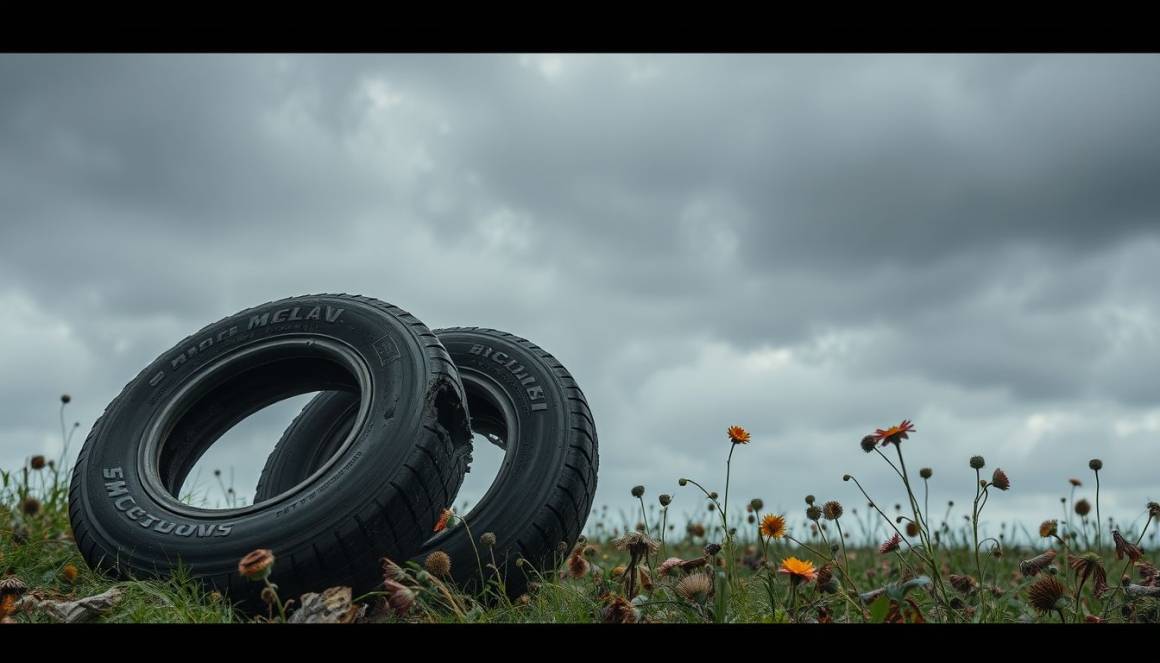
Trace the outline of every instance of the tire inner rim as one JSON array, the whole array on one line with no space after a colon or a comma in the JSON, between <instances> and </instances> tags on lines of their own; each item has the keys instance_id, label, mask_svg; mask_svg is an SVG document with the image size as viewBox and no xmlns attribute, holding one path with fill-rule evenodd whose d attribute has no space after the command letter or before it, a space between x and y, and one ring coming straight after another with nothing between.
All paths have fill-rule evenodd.
<instances>
[{"instance_id":1,"label":"tire inner rim","mask_svg":"<svg viewBox=\"0 0 1160 663\"><path fill-rule=\"evenodd\" d=\"M176 513L200 518L213 517L231 518L265 509L294 495L328 471L350 446L361 431L369 413L373 395L373 382L366 362L349 346L333 339L306 335L295 335L257 341L234 350L204 366L175 393L167 398L165 404L148 425L139 456L143 487L158 504ZM239 508L209 509L188 505L178 499L179 490L198 459L232 427L264 407L293 396L326 389L360 394L359 407L353 424L340 445L324 463L298 484L262 502Z\"/></svg>"},{"instance_id":2,"label":"tire inner rim","mask_svg":"<svg viewBox=\"0 0 1160 663\"><path fill-rule=\"evenodd\" d=\"M496 494L510 472L520 440L520 429L514 402L506 390L494 377L473 368L461 366L459 369L470 416L472 432L483 435L493 444L504 451L504 458L496 475L487 489L463 517L468 518L494 500ZM450 528L428 540L436 541L456 528Z\"/></svg>"}]
</instances>

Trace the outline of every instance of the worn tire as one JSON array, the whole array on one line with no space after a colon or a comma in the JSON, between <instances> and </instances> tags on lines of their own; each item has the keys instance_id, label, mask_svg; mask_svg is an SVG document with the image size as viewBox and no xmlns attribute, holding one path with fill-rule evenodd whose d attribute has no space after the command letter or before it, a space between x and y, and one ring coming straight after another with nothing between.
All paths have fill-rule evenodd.
<instances>
[{"instance_id":1,"label":"worn tire","mask_svg":"<svg viewBox=\"0 0 1160 663\"><path fill-rule=\"evenodd\" d=\"M501 438L507 447L504 460L493 486L465 517L470 530L477 538L489 531L498 539L493 550L509 597L525 593L529 578L552 571L576 542L589 513L596 488L598 463L597 436L593 418L582 391L567 370L551 355L529 341L501 331L477 328L454 328L435 331L460 371L475 433ZM256 491L256 500L295 484L328 456L350 421L354 402L348 394L327 391L311 401L289 427L267 461ZM421 563L427 554L442 549L452 558L452 577L464 590L478 589L481 572L491 580L490 553L476 541L474 547L465 527L457 526L430 537L414 560ZM445 497L445 506L453 503L454 491ZM516 565L520 556L532 565Z\"/></svg>"},{"instance_id":2,"label":"worn tire","mask_svg":"<svg viewBox=\"0 0 1160 663\"><path fill-rule=\"evenodd\" d=\"M75 465L70 492L70 518L77 545L89 565L119 577L167 577L178 565L248 607L257 607L260 585L238 575L238 560L254 549L271 548L277 559L271 577L284 599L336 585L349 585L360 591L375 588L381 579L380 557L408 557L419 552L446 501L448 486L459 486L472 440L463 389L455 366L437 337L405 310L373 299L349 295L310 295L266 303L211 324L162 355L130 382L93 426ZM200 455L235 423L261 408L289 396L321 390L346 392L354 403L358 420L338 442L339 453L268 501L237 509L209 510L184 504L174 497Z\"/></svg>"}]
</instances>

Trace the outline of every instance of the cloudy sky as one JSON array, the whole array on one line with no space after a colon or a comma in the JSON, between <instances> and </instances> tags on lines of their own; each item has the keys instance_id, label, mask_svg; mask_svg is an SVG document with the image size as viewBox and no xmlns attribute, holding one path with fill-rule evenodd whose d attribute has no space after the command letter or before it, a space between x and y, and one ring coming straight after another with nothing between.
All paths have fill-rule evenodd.
<instances>
[{"instance_id":1,"label":"cloudy sky","mask_svg":"<svg viewBox=\"0 0 1160 663\"><path fill-rule=\"evenodd\" d=\"M599 503L628 510L631 485L675 494L674 515L704 508L680 475L723 487L727 425L747 426L754 442L736 451L732 495L800 515L806 492L864 507L864 498L841 475L852 472L883 505L902 498L889 467L857 446L862 435L909 417L919 431L905 443L910 468L933 467L932 503L969 503L974 494L967 459L976 452L1008 472L1014 487L987 505L993 518L1057 518L1069 476L1084 480L1080 495L1092 496L1088 459L1100 456L1104 512L1131 522L1160 491L1160 98L1160 57L1152 55L491 55L269 55L0 56L0 467L14 468L32 453L59 453L58 395L72 394L67 420L81 422L73 454L100 411L143 366L195 329L248 306L294 294L355 291L401 305L431 326L487 325L528 337L556 355L576 376L591 402L600 435ZM270 448L305 396L244 422L200 467L232 471L238 493L248 496Z\"/></svg>"}]
</instances>

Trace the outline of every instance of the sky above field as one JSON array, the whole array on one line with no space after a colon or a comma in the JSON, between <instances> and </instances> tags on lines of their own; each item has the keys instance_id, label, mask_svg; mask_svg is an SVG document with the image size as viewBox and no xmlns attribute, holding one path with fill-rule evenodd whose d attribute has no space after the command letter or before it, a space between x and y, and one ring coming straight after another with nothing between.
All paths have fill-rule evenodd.
<instances>
[{"instance_id":1,"label":"sky above field","mask_svg":"<svg viewBox=\"0 0 1160 663\"><path fill-rule=\"evenodd\" d=\"M527 337L557 356L573 372L591 403L601 440L598 504L628 511L632 485L674 495L673 516L704 510L692 487L677 487L682 475L723 490L728 425L745 425L754 439L735 453L731 494L738 506L753 495L799 519L807 493L865 508L865 499L841 475L854 473L882 505L903 500L897 480L881 459L858 448L863 435L908 417L918 429L904 444L909 468L932 467L931 506L955 499L958 519L974 497L972 454L1006 470L1014 486L987 504L993 518L1058 518L1071 476L1084 481L1078 495L1094 497L1088 459L1100 457L1103 513L1132 522L1160 492L1160 61L1152 55L208 55L0 56L0 467L12 469L33 453L60 453L59 394L70 393L67 422L80 421L73 455L97 416L142 367L201 326L261 302L304 293L359 292L405 307L430 326L485 325ZM257 415L211 452L202 468L222 467L245 498L281 431L305 396Z\"/></svg>"}]
</instances>

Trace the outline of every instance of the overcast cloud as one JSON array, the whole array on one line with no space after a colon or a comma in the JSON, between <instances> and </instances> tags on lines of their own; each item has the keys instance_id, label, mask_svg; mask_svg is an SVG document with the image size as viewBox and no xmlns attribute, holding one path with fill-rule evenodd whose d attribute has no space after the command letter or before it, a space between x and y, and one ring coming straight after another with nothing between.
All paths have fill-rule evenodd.
<instances>
[{"instance_id":1,"label":"overcast cloud","mask_svg":"<svg viewBox=\"0 0 1160 663\"><path fill-rule=\"evenodd\" d=\"M401 305L431 326L492 326L530 338L564 361L586 391L599 428L601 465L597 503L628 509L631 485L675 494L674 514L703 508L680 475L723 487L726 425L745 425L754 442L736 451L732 494L800 515L806 492L864 507L864 500L841 475L853 472L884 505L902 498L888 467L857 447L863 434L910 417L919 431L906 444L909 467L933 467L932 504L973 497L972 453L1006 469L1015 487L988 503L993 518L1057 518L1069 476L1084 479L1080 494L1092 497L1088 459L1100 456L1103 512L1131 522L1160 494L1160 391L1160 57L1152 55L493 55L320 56L188 55L0 56L0 451L0 467L15 468L31 453L58 453L57 395L72 393L67 418L81 422L73 453L104 406L153 358L208 322L261 302L307 292L356 292ZM238 492L250 496L259 467L303 397L256 418L206 461L233 470Z\"/></svg>"}]
</instances>

